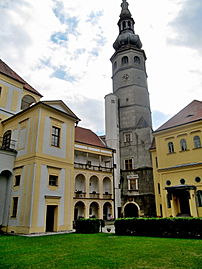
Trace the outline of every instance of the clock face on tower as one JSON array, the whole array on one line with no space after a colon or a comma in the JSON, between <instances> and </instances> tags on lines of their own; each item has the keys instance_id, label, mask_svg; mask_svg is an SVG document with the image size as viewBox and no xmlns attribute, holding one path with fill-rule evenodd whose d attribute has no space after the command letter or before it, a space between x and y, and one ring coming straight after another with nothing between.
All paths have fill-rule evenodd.
<instances>
[{"instance_id":1,"label":"clock face on tower","mask_svg":"<svg viewBox=\"0 0 202 269\"><path fill-rule=\"evenodd\" d=\"M129 79L129 75L128 74L124 74L122 77L123 80L128 80Z\"/></svg>"}]
</instances>

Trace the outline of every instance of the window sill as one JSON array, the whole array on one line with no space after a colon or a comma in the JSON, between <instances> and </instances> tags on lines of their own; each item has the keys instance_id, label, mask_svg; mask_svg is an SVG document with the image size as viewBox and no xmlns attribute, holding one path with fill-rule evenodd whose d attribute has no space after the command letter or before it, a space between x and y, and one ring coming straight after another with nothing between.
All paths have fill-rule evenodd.
<instances>
[{"instance_id":1,"label":"window sill","mask_svg":"<svg viewBox=\"0 0 202 269\"><path fill-rule=\"evenodd\" d=\"M197 147L193 148L193 150L197 150L202 148L202 147Z\"/></svg>"},{"instance_id":2,"label":"window sill","mask_svg":"<svg viewBox=\"0 0 202 269\"><path fill-rule=\"evenodd\" d=\"M188 149L186 150L182 150L178 152L180 153L191 151Z\"/></svg>"}]
</instances>

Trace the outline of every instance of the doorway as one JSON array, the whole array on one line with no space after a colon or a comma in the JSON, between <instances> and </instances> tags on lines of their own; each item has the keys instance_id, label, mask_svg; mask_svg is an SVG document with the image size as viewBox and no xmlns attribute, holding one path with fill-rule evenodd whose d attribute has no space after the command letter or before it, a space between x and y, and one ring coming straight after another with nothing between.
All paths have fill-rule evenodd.
<instances>
[{"instance_id":1,"label":"doorway","mask_svg":"<svg viewBox=\"0 0 202 269\"><path fill-rule=\"evenodd\" d=\"M56 214L57 206L53 205L47 205L46 220L46 232L52 232L57 230L55 228L56 224Z\"/></svg>"},{"instance_id":2,"label":"doorway","mask_svg":"<svg viewBox=\"0 0 202 269\"><path fill-rule=\"evenodd\" d=\"M130 203L126 205L124 209L124 215L126 218L131 217L138 217L138 208L134 203Z\"/></svg>"},{"instance_id":3,"label":"doorway","mask_svg":"<svg viewBox=\"0 0 202 269\"><path fill-rule=\"evenodd\" d=\"M178 197L180 206L180 210L181 214L185 215L189 215L190 217L190 212L189 197L189 193L186 191L179 191L178 193Z\"/></svg>"}]
</instances>

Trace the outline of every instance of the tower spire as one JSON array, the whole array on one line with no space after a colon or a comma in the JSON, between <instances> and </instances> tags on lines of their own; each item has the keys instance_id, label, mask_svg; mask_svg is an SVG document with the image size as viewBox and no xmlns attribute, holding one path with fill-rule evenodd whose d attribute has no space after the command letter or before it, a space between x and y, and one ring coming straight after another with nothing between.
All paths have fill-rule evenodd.
<instances>
[{"instance_id":1,"label":"tower spire","mask_svg":"<svg viewBox=\"0 0 202 269\"><path fill-rule=\"evenodd\" d=\"M131 18L131 14L128 8L129 5L127 1L126 0L122 0L121 8L122 8L120 16L120 18L124 18L127 17Z\"/></svg>"},{"instance_id":2,"label":"tower spire","mask_svg":"<svg viewBox=\"0 0 202 269\"><path fill-rule=\"evenodd\" d=\"M138 35L135 34L134 27L134 23L135 25L134 19L133 19L129 9L128 8L129 5L127 1L126 0L122 0L121 7L122 9L119 17L120 17L119 21L118 22L119 30L119 34L116 40L113 45L114 49L117 51L121 49L127 48L131 47L141 49L142 45L142 44Z\"/></svg>"}]
</instances>

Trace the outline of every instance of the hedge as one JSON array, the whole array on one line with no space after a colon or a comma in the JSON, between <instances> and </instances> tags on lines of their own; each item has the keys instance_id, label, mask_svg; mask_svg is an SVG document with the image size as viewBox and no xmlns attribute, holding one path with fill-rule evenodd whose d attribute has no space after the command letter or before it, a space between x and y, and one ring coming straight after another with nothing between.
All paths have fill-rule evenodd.
<instances>
[{"instance_id":1,"label":"hedge","mask_svg":"<svg viewBox=\"0 0 202 269\"><path fill-rule=\"evenodd\" d=\"M115 222L115 233L118 235L131 235L141 236L164 237L187 238L202 238L202 218L126 218L124 219L117 219Z\"/></svg>"},{"instance_id":2,"label":"hedge","mask_svg":"<svg viewBox=\"0 0 202 269\"><path fill-rule=\"evenodd\" d=\"M86 234L91 233L99 233L101 226L101 228L105 226L104 221L99 219L89 218L91 219L79 219L75 221L75 225L76 233L82 233Z\"/></svg>"}]
</instances>

